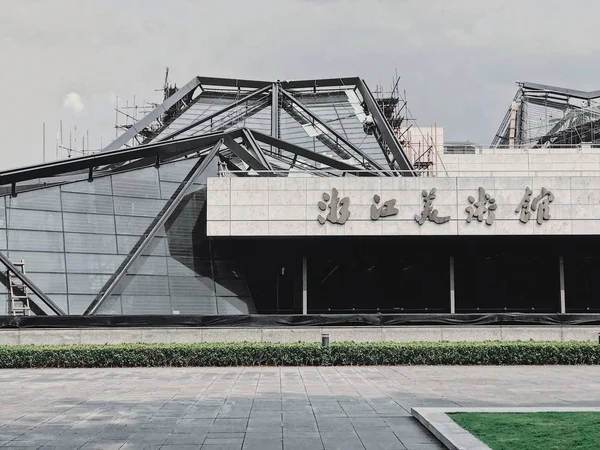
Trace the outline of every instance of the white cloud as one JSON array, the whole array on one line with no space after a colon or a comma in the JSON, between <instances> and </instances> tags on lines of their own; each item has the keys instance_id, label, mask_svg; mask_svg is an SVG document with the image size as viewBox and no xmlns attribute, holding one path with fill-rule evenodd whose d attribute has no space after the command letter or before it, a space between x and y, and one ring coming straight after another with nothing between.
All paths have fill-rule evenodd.
<instances>
[{"instance_id":1,"label":"white cloud","mask_svg":"<svg viewBox=\"0 0 600 450\"><path fill-rule=\"evenodd\" d=\"M78 93L72 92L67 94L64 99L63 106L70 109L74 112L78 114L84 111L85 107L82 97Z\"/></svg>"}]
</instances>

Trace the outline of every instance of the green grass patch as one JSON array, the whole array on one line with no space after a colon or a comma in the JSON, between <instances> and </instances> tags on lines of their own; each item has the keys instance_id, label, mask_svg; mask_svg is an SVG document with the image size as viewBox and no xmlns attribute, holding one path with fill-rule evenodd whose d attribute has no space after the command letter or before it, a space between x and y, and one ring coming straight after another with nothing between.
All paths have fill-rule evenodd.
<instances>
[{"instance_id":1,"label":"green grass patch","mask_svg":"<svg viewBox=\"0 0 600 450\"><path fill-rule=\"evenodd\" d=\"M325 349L320 344L304 343L220 343L162 344L82 345L46 346L10 346L0 347L0 368L93 367L231 366L318 366L341 365L579 365L600 364L600 345L590 342L524 342L422 343L396 343L392 342L372 343L338 342Z\"/></svg>"},{"instance_id":2,"label":"green grass patch","mask_svg":"<svg viewBox=\"0 0 600 450\"><path fill-rule=\"evenodd\" d=\"M600 412L544 412L542 413L462 413L450 414L453 420L477 437L494 450L597 450L600 446Z\"/></svg>"}]
</instances>

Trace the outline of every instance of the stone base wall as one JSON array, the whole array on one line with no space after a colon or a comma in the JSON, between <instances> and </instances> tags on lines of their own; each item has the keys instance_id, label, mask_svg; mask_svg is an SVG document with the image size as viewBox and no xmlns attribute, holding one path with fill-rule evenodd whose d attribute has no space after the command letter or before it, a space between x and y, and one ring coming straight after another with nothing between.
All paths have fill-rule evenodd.
<instances>
[{"instance_id":1,"label":"stone base wall","mask_svg":"<svg viewBox=\"0 0 600 450\"><path fill-rule=\"evenodd\" d=\"M356 327L322 328L318 327L302 328L298 327L288 328L125 328L79 329L28 329L0 330L0 345L42 345L87 344L152 343L236 342L321 342L321 335L325 333L329 334L331 342L349 341L360 342L386 342L495 341L598 341L600 326L416 326L402 327Z\"/></svg>"}]
</instances>

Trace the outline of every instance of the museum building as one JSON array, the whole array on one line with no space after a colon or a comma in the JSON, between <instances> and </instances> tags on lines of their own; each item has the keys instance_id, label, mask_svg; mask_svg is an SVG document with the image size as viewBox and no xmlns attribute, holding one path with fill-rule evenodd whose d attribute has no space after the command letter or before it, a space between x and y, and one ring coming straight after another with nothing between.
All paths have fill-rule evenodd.
<instances>
[{"instance_id":1,"label":"museum building","mask_svg":"<svg viewBox=\"0 0 600 450\"><path fill-rule=\"evenodd\" d=\"M161 104L132 126L99 153L0 172L0 260L4 266L0 315L82 315L86 316L161 315L225 316L232 315L463 313L600 313L595 283L600 273L600 155L594 142L565 142L544 135L517 146L515 139L526 135L526 123L517 126L518 108L513 104L501 133L508 145L457 153L438 144L427 146L427 155L411 150L386 99L377 98L361 78L288 81L260 81L197 77L181 88L172 90ZM570 118L561 129L550 130L553 135L570 136L568 127L587 130L591 124ZM537 95L535 84L529 86L519 108Z\"/></svg>"}]
</instances>

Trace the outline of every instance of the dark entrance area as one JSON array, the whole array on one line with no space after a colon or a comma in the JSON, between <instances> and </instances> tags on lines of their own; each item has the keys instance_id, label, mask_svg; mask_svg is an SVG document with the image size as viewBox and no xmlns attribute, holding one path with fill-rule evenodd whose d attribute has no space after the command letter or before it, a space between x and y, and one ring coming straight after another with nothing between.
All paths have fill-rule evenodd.
<instances>
[{"instance_id":1,"label":"dark entrance area","mask_svg":"<svg viewBox=\"0 0 600 450\"><path fill-rule=\"evenodd\" d=\"M443 251L433 251L414 242L406 242L386 240L357 239L353 242L348 240L323 244L323 250L318 253L312 252L308 261L308 290L309 294L308 313L342 313L357 312L366 313L431 312L449 312L449 255Z\"/></svg>"},{"instance_id":2,"label":"dark entrance area","mask_svg":"<svg viewBox=\"0 0 600 450\"><path fill-rule=\"evenodd\" d=\"M460 313L494 312L558 313L561 305L560 256L564 260L566 312L600 312L596 286L600 276L600 239L568 236L447 237L416 237L400 236L383 238L365 237L276 239L212 239L213 253L234 262L237 269L246 281L258 314L302 314L302 257L307 257L308 314L373 313L450 313L450 257L454 257L455 312Z\"/></svg>"},{"instance_id":3,"label":"dark entrance area","mask_svg":"<svg viewBox=\"0 0 600 450\"><path fill-rule=\"evenodd\" d=\"M566 312L575 313L595 313L600 312L600 297L599 293L600 279L600 238L593 236L582 236L573 239L571 243L564 251L565 294Z\"/></svg>"},{"instance_id":4,"label":"dark entrance area","mask_svg":"<svg viewBox=\"0 0 600 450\"><path fill-rule=\"evenodd\" d=\"M270 239L258 240L214 240L212 246L215 252L235 261L246 280L258 314L277 314L302 313L302 257L307 257L308 313L352 313L449 312L449 254L441 240L426 239L430 245L425 245L425 240L386 238Z\"/></svg>"},{"instance_id":5,"label":"dark entrance area","mask_svg":"<svg viewBox=\"0 0 600 450\"><path fill-rule=\"evenodd\" d=\"M456 312L537 312L541 313L556 312L560 310L559 256L541 242L524 246L522 242L505 242L503 246L486 240L467 244L455 257Z\"/></svg>"}]
</instances>

